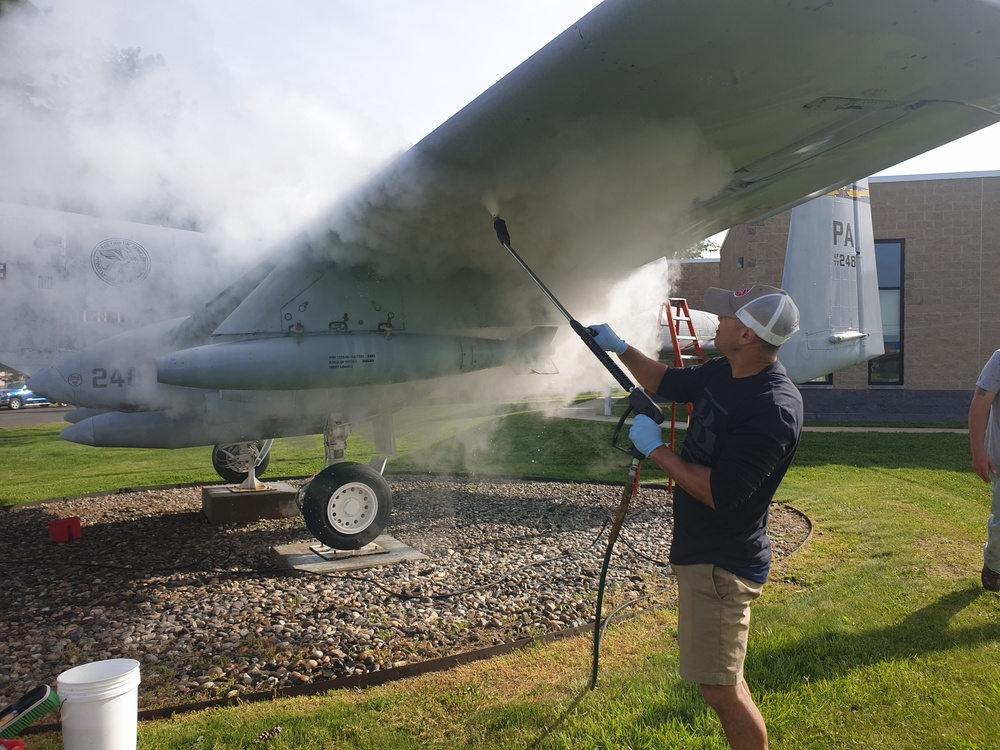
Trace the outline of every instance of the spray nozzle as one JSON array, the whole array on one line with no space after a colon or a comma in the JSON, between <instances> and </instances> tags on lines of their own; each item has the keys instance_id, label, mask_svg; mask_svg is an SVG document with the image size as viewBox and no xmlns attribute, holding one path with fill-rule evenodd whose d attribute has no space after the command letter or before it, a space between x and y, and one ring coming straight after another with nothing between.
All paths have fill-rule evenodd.
<instances>
[{"instance_id":1,"label":"spray nozzle","mask_svg":"<svg viewBox=\"0 0 1000 750\"><path fill-rule=\"evenodd\" d=\"M510 244L511 239L504 220L495 214L493 215L494 221L493 225L499 241L502 245L507 246Z\"/></svg>"}]
</instances>

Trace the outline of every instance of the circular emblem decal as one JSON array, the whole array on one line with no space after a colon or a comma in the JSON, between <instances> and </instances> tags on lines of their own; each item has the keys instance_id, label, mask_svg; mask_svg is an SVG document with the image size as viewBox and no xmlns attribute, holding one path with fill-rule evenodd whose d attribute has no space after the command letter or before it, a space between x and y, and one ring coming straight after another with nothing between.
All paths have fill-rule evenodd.
<instances>
[{"instance_id":1,"label":"circular emblem decal","mask_svg":"<svg viewBox=\"0 0 1000 750\"><path fill-rule=\"evenodd\" d=\"M67 378L67 382L71 387L76 388L80 386L83 382L83 378L81 374L77 373L71 373Z\"/></svg>"},{"instance_id":2,"label":"circular emblem decal","mask_svg":"<svg viewBox=\"0 0 1000 750\"><path fill-rule=\"evenodd\" d=\"M131 239L111 238L100 242L92 252L92 265L95 272L103 281L115 286L130 286L138 283L145 279L150 271L151 261L148 253L141 245Z\"/></svg>"}]
</instances>

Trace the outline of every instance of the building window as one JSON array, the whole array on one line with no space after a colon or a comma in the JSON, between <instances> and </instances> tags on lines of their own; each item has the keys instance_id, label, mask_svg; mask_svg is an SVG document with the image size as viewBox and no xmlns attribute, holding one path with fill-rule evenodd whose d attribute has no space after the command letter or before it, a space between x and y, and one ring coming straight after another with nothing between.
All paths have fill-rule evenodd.
<instances>
[{"instance_id":1,"label":"building window","mask_svg":"<svg viewBox=\"0 0 1000 750\"><path fill-rule=\"evenodd\" d=\"M833 386L833 373L828 373L828 374L817 377L799 384L801 386Z\"/></svg>"},{"instance_id":2,"label":"building window","mask_svg":"<svg viewBox=\"0 0 1000 750\"><path fill-rule=\"evenodd\" d=\"M877 272L885 354L869 362L869 385L904 385L903 360L903 299L904 255L903 241L899 240L876 241L875 246Z\"/></svg>"},{"instance_id":3,"label":"building window","mask_svg":"<svg viewBox=\"0 0 1000 750\"><path fill-rule=\"evenodd\" d=\"M833 373L829 373L797 384L798 388L831 388L833 385Z\"/></svg>"}]
</instances>

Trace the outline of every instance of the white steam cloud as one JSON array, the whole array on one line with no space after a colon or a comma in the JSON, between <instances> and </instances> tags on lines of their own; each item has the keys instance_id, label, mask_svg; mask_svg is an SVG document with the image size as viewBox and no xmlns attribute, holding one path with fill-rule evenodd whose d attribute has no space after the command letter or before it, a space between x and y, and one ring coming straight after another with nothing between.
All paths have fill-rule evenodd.
<instances>
[{"instance_id":1,"label":"white steam cloud","mask_svg":"<svg viewBox=\"0 0 1000 750\"><path fill-rule=\"evenodd\" d=\"M243 247L250 241L269 243L296 228L403 145L398 128L374 123L332 92L315 93L290 81L264 81L250 90L239 84L231 63L217 57L194 2L135 2L131 0L58 0L40 7L29 2L5 6L0 19L0 158L0 201L205 231L225 236L228 243Z\"/></svg>"}]
</instances>

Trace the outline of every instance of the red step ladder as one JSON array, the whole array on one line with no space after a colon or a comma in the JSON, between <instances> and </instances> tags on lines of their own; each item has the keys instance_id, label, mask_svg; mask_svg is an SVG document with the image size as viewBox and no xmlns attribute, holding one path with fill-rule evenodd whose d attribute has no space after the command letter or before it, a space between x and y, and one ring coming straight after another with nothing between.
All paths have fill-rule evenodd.
<instances>
[{"instance_id":1,"label":"red step ladder","mask_svg":"<svg viewBox=\"0 0 1000 750\"><path fill-rule=\"evenodd\" d=\"M703 351L695 331L693 322L686 298L669 298L667 303L663 304L660 311L659 322L660 328L669 326L674 356L674 366L679 367L695 363L701 363L705 361Z\"/></svg>"},{"instance_id":2,"label":"red step ladder","mask_svg":"<svg viewBox=\"0 0 1000 750\"><path fill-rule=\"evenodd\" d=\"M703 350L696 334L686 298L669 298L667 303L662 304L659 315L659 324L661 331L665 327L669 327L673 351L673 366L678 367L705 362ZM677 402L671 402L670 450L675 450L676 440ZM693 404L686 404L689 419L693 411ZM668 490L673 490L673 480L668 478Z\"/></svg>"}]
</instances>

